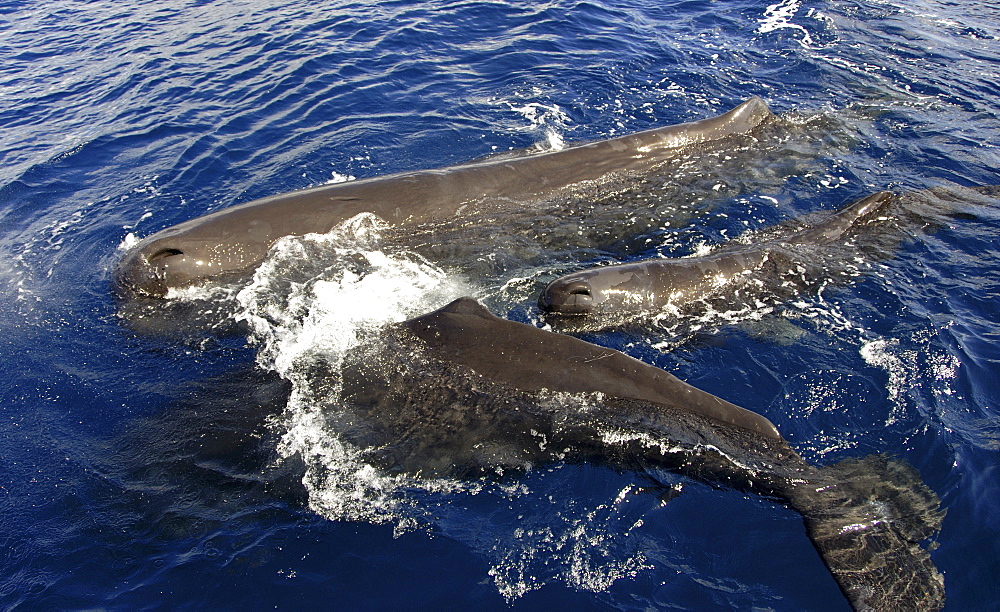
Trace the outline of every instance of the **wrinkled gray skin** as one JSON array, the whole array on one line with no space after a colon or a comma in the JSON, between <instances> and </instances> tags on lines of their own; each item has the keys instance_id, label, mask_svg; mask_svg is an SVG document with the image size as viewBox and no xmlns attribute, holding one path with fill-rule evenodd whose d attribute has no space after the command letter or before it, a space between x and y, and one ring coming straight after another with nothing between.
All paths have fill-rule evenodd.
<instances>
[{"instance_id":1,"label":"wrinkled gray skin","mask_svg":"<svg viewBox=\"0 0 1000 612\"><path fill-rule=\"evenodd\" d=\"M647 260L590 269L566 275L550 282L539 297L539 306L543 311L560 315L577 315L634 312L656 312L672 306L678 308L709 295L727 285L743 280L768 265L795 266L794 256L788 248L800 245L825 245L840 239L858 220L878 214L895 196L889 192L878 192L841 209L814 226L780 239L749 245L740 244L728 245L707 256Z\"/></svg>"},{"instance_id":2,"label":"wrinkled gray skin","mask_svg":"<svg viewBox=\"0 0 1000 612\"><path fill-rule=\"evenodd\" d=\"M348 409L336 428L366 453L367 460L383 469L429 476L469 477L493 470L526 468L539 462L585 460L634 469L647 467L677 470L693 478L764 495L787 504L803 515L809 536L849 601L858 609L935 610L944 604L944 585L927 552L918 543L938 531L942 517L936 495L923 485L915 471L901 462L873 456L817 469L800 458L766 418L690 386L664 371L617 352L578 339L495 317L477 302L464 297L443 308L390 329L388 344L347 357L342 373L343 403Z\"/></svg>"},{"instance_id":3,"label":"wrinkled gray skin","mask_svg":"<svg viewBox=\"0 0 1000 612\"><path fill-rule=\"evenodd\" d=\"M601 179L614 173L647 169L683 146L748 132L773 117L763 100L754 97L720 116L556 151L513 158L496 158L443 169L404 173L312 188L274 196L239 205L170 227L143 239L123 257L115 274L122 289L146 296L164 296L168 290L229 274L251 271L260 264L276 240L284 236L325 233L355 215L370 211L392 225L418 223L453 217L465 207L491 201L531 201L576 183Z\"/></svg>"}]
</instances>

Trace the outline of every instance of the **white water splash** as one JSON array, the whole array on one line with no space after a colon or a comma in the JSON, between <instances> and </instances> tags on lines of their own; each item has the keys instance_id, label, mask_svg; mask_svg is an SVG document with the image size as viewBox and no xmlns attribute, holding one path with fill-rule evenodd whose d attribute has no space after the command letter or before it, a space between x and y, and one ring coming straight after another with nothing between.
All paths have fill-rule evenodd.
<instances>
[{"instance_id":1,"label":"white water splash","mask_svg":"<svg viewBox=\"0 0 1000 612\"><path fill-rule=\"evenodd\" d=\"M563 133L567 124L571 121L568 115L556 104L548 105L535 102L531 102L519 105L511 102L505 102L511 109L520 114L530 122L532 131L541 131L544 140L536 143L535 147L540 151L557 151L565 148Z\"/></svg>"},{"instance_id":2,"label":"white water splash","mask_svg":"<svg viewBox=\"0 0 1000 612\"><path fill-rule=\"evenodd\" d=\"M363 520L375 523L408 520L398 512L399 490L407 479L385 475L360 460L358 450L340 439L327 420L336 409L339 390L338 367L347 352L361 344L365 336L385 325L429 311L467 292L467 288L412 252L392 253L382 249L381 234L385 224L376 216L362 213L328 234L282 238L255 274L253 282L236 296L241 309L237 317L251 326L251 341L258 346L258 364L292 382L292 390L281 426L285 430L278 451L283 458L299 455L307 467L304 481L312 510L332 520ZM331 380L316 382L313 365L322 363Z\"/></svg>"},{"instance_id":3,"label":"white water splash","mask_svg":"<svg viewBox=\"0 0 1000 612\"><path fill-rule=\"evenodd\" d=\"M543 586L549 581L537 570L536 565L558 565L557 578L578 590L597 592L606 590L617 580L627 577L633 578L641 571L651 567L642 553L638 552L622 559L607 558L612 535L597 525L601 523L597 515L605 506L599 506L581 520L576 520L558 531L547 527L539 529L516 529L513 535L520 546L505 546L494 550L502 557L489 571L501 595L511 601ZM640 521L635 527L641 527Z\"/></svg>"},{"instance_id":4,"label":"white water splash","mask_svg":"<svg viewBox=\"0 0 1000 612\"><path fill-rule=\"evenodd\" d=\"M129 232L124 236L122 241L117 248L118 252L123 252L128 250L135 246L140 240L133 232ZM147 212L147 217L149 214Z\"/></svg>"},{"instance_id":5,"label":"white water splash","mask_svg":"<svg viewBox=\"0 0 1000 612\"><path fill-rule=\"evenodd\" d=\"M331 184L335 184L357 180L355 176L346 174L342 174L336 171L331 171L331 178L324 183L328 185Z\"/></svg>"},{"instance_id":6,"label":"white water splash","mask_svg":"<svg viewBox=\"0 0 1000 612\"><path fill-rule=\"evenodd\" d=\"M919 344L919 348L902 348L898 339L875 338L864 343L859 351L866 363L885 370L889 377L887 388L888 398L894 405L886 420L886 425L892 425L905 414L907 397L921 390L925 385L930 384L933 394L947 396L955 394L950 382L956 378L959 362L955 356L944 353L929 346L932 335L930 331L921 331L914 335L913 340Z\"/></svg>"},{"instance_id":7,"label":"white water splash","mask_svg":"<svg viewBox=\"0 0 1000 612\"><path fill-rule=\"evenodd\" d=\"M799 43L804 47L809 48L814 47L814 41L806 28L791 21L800 8L800 0L782 0L781 2L768 6L765 10L764 15L757 30L758 33L767 33L782 29L792 29L802 33Z\"/></svg>"},{"instance_id":8,"label":"white water splash","mask_svg":"<svg viewBox=\"0 0 1000 612\"><path fill-rule=\"evenodd\" d=\"M298 360L312 355L340 356L356 346L360 333L431 310L462 294L465 288L461 283L453 282L438 268L413 253L387 253L381 249L381 233L386 225L375 215L364 213L349 220L329 234L313 234L283 238L276 243L267 259L256 271L253 282L236 296L241 308L238 318L251 325L253 341L260 347L259 364L291 380Z\"/></svg>"},{"instance_id":9,"label":"white water splash","mask_svg":"<svg viewBox=\"0 0 1000 612\"><path fill-rule=\"evenodd\" d=\"M633 485L624 488L606 502L587 508L578 506L563 496L543 495L529 495L518 501L531 504L532 510L520 510L516 527L507 538L501 538L489 551L494 559L489 573L498 590L509 602L543 586L553 580L565 583L577 590L596 592L607 590L616 580L635 577L642 571L651 567L641 549L641 530L645 521L633 517L630 506L637 488Z\"/></svg>"}]
</instances>

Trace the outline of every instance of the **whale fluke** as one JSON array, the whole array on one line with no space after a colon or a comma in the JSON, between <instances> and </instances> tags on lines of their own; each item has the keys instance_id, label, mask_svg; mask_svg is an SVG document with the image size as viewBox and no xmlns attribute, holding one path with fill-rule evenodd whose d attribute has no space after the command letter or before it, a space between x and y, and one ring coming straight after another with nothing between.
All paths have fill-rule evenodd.
<instances>
[{"instance_id":1,"label":"whale fluke","mask_svg":"<svg viewBox=\"0 0 1000 612\"><path fill-rule=\"evenodd\" d=\"M936 610L943 607L945 599L944 579L920 543L938 533L944 516L938 497L921 482L916 470L903 462L881 456L871 456L861 459L850 459L819 470L820 479L805 486L796 486L790 491L791 505L803 515L809 536L844 593L857 610Z\"/></svg>"}]
</instances>

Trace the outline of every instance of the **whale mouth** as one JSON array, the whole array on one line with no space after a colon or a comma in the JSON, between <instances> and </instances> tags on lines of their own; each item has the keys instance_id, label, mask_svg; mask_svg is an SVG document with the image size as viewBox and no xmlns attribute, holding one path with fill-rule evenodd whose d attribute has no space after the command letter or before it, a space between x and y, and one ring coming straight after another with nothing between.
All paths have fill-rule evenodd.
<instances>
[{"instance_id":1,"label":"whale mouth","mask_svg":"<svg viewBox=\"0 0 1000 612\"><path fill-rule=\"evenodd\" d=\"M581 315L591 313L594 308L594 300L593 289L590 282L582 279L558 279L548 285L539 297L538 305L542 311L553 314L566 315Z\"/></svg>"}]
</instances>

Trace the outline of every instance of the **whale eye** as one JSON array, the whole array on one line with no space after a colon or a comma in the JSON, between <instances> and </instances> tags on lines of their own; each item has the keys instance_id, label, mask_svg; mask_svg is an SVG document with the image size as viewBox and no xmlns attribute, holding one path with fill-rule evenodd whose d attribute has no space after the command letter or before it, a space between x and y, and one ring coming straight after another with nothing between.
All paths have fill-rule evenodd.
<instances>
[{"instance_id":1,"label":"whale eye","mask_svg":"<svg viewBox=\"0 0 1000 612\"><path fill-rule=\"evenodd\" d=\"M171 248L167 248L159 251L148 257L148 261L152 263L153 262L172 256L183 255L183 251L176 249Z\"/></svg>"}]
</instances>

